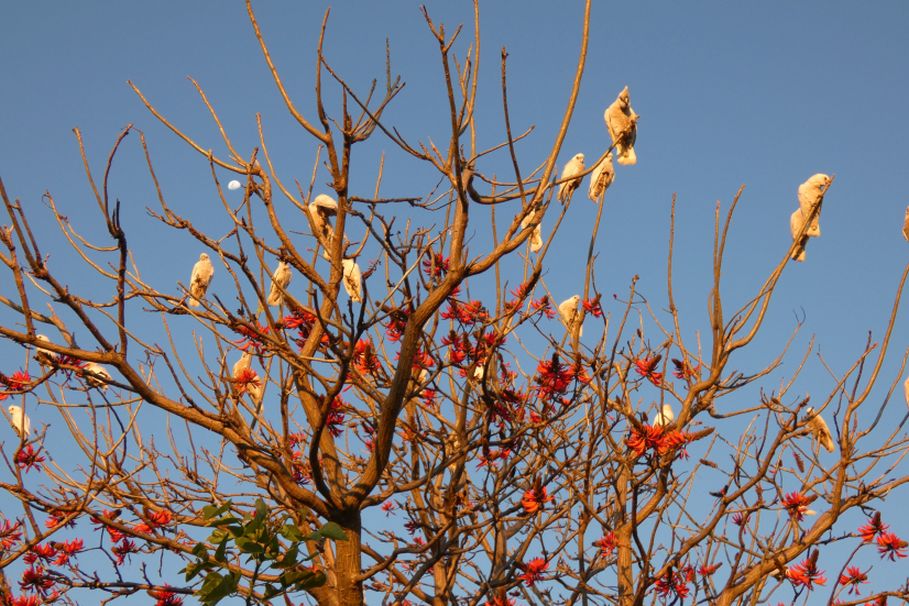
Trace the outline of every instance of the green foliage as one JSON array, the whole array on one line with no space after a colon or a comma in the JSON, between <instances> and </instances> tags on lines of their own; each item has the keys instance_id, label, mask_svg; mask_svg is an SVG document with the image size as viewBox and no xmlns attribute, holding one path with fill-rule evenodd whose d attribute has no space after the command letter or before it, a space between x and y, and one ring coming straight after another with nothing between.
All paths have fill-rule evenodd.
<instances>
[{"instance_id":1,"label":"green foliage","mask_svg":"<svg viewBox=\"0 0 909 606\"><path fill-rule=\"evenodd\" d=\"M318 550L326 539L338 541L347 540L343 529L335 523L328 522L315 532L303 534L289 517L281 523L269 518L269 509L261 499L257 499L254 512L237 518L229 501L220 506L210 505L203 508L202 514L207 526L214 528L206 544L201 542L192 550L197 559L183 569L187 582L204 573L204 578L195 595L204 606L213 606L224 598L239 593L240 574L231 570L232 562L245 556L244 564L254 563L256 572L245 593L252 594L257 590L256 581L265 574L269 579L258 590L265 600L285 593L318 587L326 582L325 574L306 565L314 556L300 550L301 544L312 543Z\"/></svg>"}]
</instances>

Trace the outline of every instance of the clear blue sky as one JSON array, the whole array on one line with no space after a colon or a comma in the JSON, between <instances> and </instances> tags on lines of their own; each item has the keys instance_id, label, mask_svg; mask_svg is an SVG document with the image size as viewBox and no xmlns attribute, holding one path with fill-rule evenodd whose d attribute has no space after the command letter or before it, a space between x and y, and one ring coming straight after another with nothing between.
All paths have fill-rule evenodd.
<instances>
[{"instance_id":1,"label":"clear blue sky","mask_svg":"<svg viewBox=\"0 0 909 606\"><path fill-rule=\"evenodd\" d=\"M768 362L802 313L806 320L801 348L814 333L820 350L835 371L845 370L859 352L869 330L880 337L909 248L899 231L909 196L909 104L909 3L895 1L861 4L839 1L740 3L594 2L588 65L576 112L559 163L580 150L593 158L609 144L601 113L625 84L640 115L636 167L618 167L599 241L598 285L605 292L625 293L630 275L641 275L639 287L659 309L665 306L665 262L670 200L678 193L677 297L690 334L705 327L714 204L728 203L741 183L747 185L732 231L724 285L728 309L747 301L790 244L788 217L796 206L796 187L814 172L836 175L821 216L822 237L808 243L807 262L787 269L757 352L741 358L743 371ZM0 11L0 60L3 76L0 122L0 170L9 194L36 208L47 189L76 223L93 207L71 128L81 128L98 171L118 131L131 122L146 133L166 193L180 209L198 207L197 216L213 198L207 163L154 120L126 85L129 78L170 118L205 145L223 152L216 133L186 76L198 79L244 154L257 145L255 112L262 113L270 146L284 174L308 182L314 154L313 141L290 122L269 78L241 2L135 3L7 2ZM537 131L519 150L525 167L534 166L547 150L565 104L577 54L581 3L492 2L482 7L482 60L479 119L481 148L502 141L498 55L502 45L509 51L511 118L516 131L535 123ZM340 2L332 9L326 45L329 62L361 91L384 73L384 39L390 37L394 70L408 84L385 117L413 140L443 140L445 112L437 52L415 2ZM168 283L186 279L198 248L181 235L162 242L165 231L152 225L144 209L155 201L136 141L131 141L115 167L114 192L124 203L124 220L136 250L154 252L156 261L142 264L146 274ZM313 51L326 2L256 2L257 15L283 78L300 106L311 116ZM553 292L577 291L583 274L578 236L585 250L595 206L577 198L552 256L566 267L544 276ZM466 2L434 2L428 8L435 21L469 26L471 15ZM411 176L387 169L384 194L426 194L436 181L414 183ZM899 321L881 388L895 380L909 325L906 312ZM371 193L376 152L391 145L378 134L363 158L363 177L352 186ZM822 394L830 388L829 376L815 359L799 383L800 391ZM906 411L900 403L887 411L897 423ZM506 175L508 163L501 157L493 167ZM185 276L173 277L173 267L185 267ZM801 349L783 369L791 372ZM53 233L46 219L39 231Z\"/></svg>"}]
</instances>

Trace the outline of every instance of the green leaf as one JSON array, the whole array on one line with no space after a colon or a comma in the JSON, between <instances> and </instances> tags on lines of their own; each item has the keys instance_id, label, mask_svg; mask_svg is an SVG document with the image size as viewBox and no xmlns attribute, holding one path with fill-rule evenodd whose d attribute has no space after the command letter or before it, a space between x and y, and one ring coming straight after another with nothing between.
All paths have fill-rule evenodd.
<instances>
[{"instance_id":1,"label":"green leaf","mask_svg":"<svg viewBox=\"0 0 909 606\"><path fill-rule=\"evenodd\" d=\"M321 537L329 538L338 541L346 541L347 537L343 529L337 524L333 522L328 522L321 527L317 533Z\"/></svg>"}]
</instances>

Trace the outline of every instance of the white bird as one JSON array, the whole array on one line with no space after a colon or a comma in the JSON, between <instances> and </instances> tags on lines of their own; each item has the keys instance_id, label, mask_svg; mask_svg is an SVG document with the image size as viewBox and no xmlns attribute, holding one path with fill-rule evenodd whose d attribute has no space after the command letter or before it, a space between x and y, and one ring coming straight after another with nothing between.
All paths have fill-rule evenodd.
<instances>
[{"instance_id":1,"label":"white bird","mask_svg":"<svg viewBox=\"0 0 909 606\"><path fill-rule=\"evenodd\" d=\"M559 304L558 311L560 319L568 331L573 332L575 325L578 325L578 334L579 338L583 335L582 318L579 295L574 295Z\"/></svg>"},{"instance_id":2,"label":"white bird","mask_svg":"<svg viewBox=\"0 0 909 606\"><path fill-rule=\"evenodd\" d=\"M361 271L357 263L352 259L342 259L343 280L343 285L351 300L355 302L361 302L362 298L362 276Z\"/></svg>"},{"instance_id":3,"label":"white bird","mask_svg":"<svg viewBox=\"0 0 909 606\"><path fill-rule=\"evenodd\" d=\"M636 123L639 117L633 110L630 103L630 94L626 85L616 99L604 112L604 120L617 153L619 165L636 165L637 158L633 147L636 140Z\"/></svg>"},{"instance_id":4,"label":"white bird","mask_svg":"<svg viewBox=\"0 0 909 606\"><path fill-rule=\"evenodd\" d=\"M828 452L833 452L835 447L830 430L824 419L818 414L815 415L812 407L806 408L807 421L807 426L811 433L813 438L819 445L824 447Z\"/></svg>"},{"instance_id":5,"label":"white bird","mask_svg":"<svg viewBox=\"0 0 909 606\"><path fill-rule=\"evenodd\" d=\"M87 362L83 367L85 379L89 386L96 387L103 389L107 389L107 384L112 378L105 368L94 362Z\"/></svg>"},{"instance_id":6,"label":"white bird","mask_svg":"<svg viewBox=\"0 0 909 606\"><path fill-rule=\"evenodd\" d=\"M797 192L798 200L800 209L804 217L809 217L816 207L820 206L823 200L823 197L832 179L826 174L819 173L812 176L799 186ZM818 210L813 219L809 228L808 233L809 237L820 237L819 219L820 211Z\"/></svg>"},{"instance_id":7,"label":"white bird","mask_svg":"<svg viewBox=\"0 0 909 606\"><path fill-rule=\"evenodd\" d=\"M25 438L30 434L31 424L28 415L24 413L21 407L16 405L9 405L8 410L10 417L10 424L20 438Z\"/></svg>"},{"instance_id":8,"label":"white bird","mask_svg":"<svg viewBox=\"0 0 909 606\"><path fill-rule=\"evenodd\" d=\"M907 406L909 406L909 376L907 376L907 378L904 383L904 396Z\"/></svg>"},{"instance_id":9,"label":"white bird","mask_svg":"<svg viewBox=\"0 0 909 606\"><path fill-rule=\"evenodd\" d=\"M674 421L674 413L669 403L664 403L660 412L658 412L653 422L653 427L661 427L669 424Z\"/></svg>"},{"instance_id":10,"label":"white bird","mask_svg":"<svg viewBox=\"0 0 909 606\"><path fill-rule=\"evenodd\" d=\"M52 365L57 356L54 353L46 349L36 345L35 348L35 358L41 365ZM51 343L48 337L42 334L36 334L35 337L37 341L44 343Z\"/></svg>"},{"instance_id":11,"label":"white bird","mask_svg":"<svg viewBox=\"0 0 909 606\"><path fill-rule=\"evenodd\" d=\"M328 250L332 249L333 233L333 228L329 219L336 215L338 207L337 201L325 194L319 194L312 200L308 206L309 213L315 228L315 235L325 250L323 252L323 257L329 260Z\"/></svg>"},{"instance_id":12,"label":"white bird","mask_svg":"<svg viewBox=\"0 0 909 606\"><path fill-rule=\"evenodd\" d=\"M558 199L562 204L566 204L571 198L574 192L581 183L582 177L571 178L576 175L580 175L585 169L583 153L578 153L572 157L572 159L567 162L562 171L559 180L562 181L559 186L557 195ZM566 181L564 179L571 179Z\"/></svg>"},{"instance_id":13,"label":"white bird","mask_svg":"<svg viewBox=\"0 0 909 606\"><path fill-rule=\"evenodd\" d=\"M535 253L539 251L543 246L542 230L540 225L538 224L533 230L530 241L530 248L531 252Z\"/></svg>"},{"instance_id":14,"label":"white bird","mask_svg":"<svg viewBox=\"0 0 909 606\"><path fill-rule=\"evenodd\" d=\"M228 184L228 190L233 191L240 189L242 186L239 180L231 180Z\"/></svg>"},{"instance_id":15,"label":"white bird","mask_svg":"<svg viewBox=\"0 0 909 606\"><path fill-rule=\"evenodd\" d=\"M197 308L200 304L199 300L205 295L213 276L214 268L207 253L201 253L198 260L194 266L192 271L190 283L190 292L189 305Z\"/></svg>"},{"instance_id":16,"label":"white bird","mask_svg":"<svg viewBox=\"0 0 909 606\"><path fill-rule=\"evenodd\" d=\"M591 174L588 195L591 201L598 203L603 197L607 189L613 181L615 177L612 152L610 151L601 162L596 165Z\"/></svg>"},{"instance_id":17,"label":"white bird","mask_svg":"<svg viewBox=\"0 0 909 606\"><path fill-rule=\"evenodd\" d=\"M274 272L272 278L272 282L267 300L268 305L275 306L280 306L283 302L283 292L287 287L291 281L293 276L289 265L281 260Z\"/></svg>"},{"instance_id":18,"label":"white bird","mask_svg":"<svg viewBox=\"0 0 909 606\"><path fill-rule=\"evenodd\" d=\"M243 371L250 368L251 364L252 354L248 352L244 352L238 360L232 367L232 376L234 379L238 379Z\"/></svg>"},{"instance_id":19,"label":"white bird","mask_svg":"<svg viewBox=\"0 0 909 606\"><path fill-rule=\"evenodd\" d=\"M902 232L906 240L909 241L909 206L907 206L904 216L904 222Z\"/></svg>"},{"instance_id":20,"label":"white bird","mask_svg":"<svg viewBox=\"0 0 909 606\"><path fill-rule=\"evenodd\" d=\"M805 260L806 256L805 250L805 246L809 237L807 233L803 236L799 237L804 225L804 218L800 209L796 209L790 216L790 229L793 240L797 245L791 254L791 259L801 262Z\"/></svg>"}]
</instances>

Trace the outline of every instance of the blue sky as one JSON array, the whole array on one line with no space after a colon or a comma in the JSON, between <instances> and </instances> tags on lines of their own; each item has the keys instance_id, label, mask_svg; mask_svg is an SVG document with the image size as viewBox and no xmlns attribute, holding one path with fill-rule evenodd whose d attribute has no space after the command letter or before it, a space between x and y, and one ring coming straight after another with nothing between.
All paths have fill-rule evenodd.
<instances>
[{"instance_id":1,"label":"blue sky","mask_svg":"<svg viewBox=\"0 0 909 606\"><path fill-rule=\"evenodd\" d=\"M809 242L806 263L788 267L757 348L739 359L744 369L770 360L799 317L805 317L801 348L811 334L833 370L846 369L859 353L869 330L880 339L909 246L899 233L909 193L905 178L909 164L909 69L909 4L895 0L864 5L841 2L712 3L595 2L586 73L574 119L560 157L560 164L579 150L594 158L609 144L601 113L625 84L640 115L636 167L618 167L598 241L597 282L606 293L625 293L631 275L641 275L639 287L660 310L665 307L665 264L670 200L678 194L677 297L689 334L705 329L714 205L718 199L727 205L740 184L747 185L733 225L724 281L728 309L747 301L789 246L788 222L800 183L817 171L836 175L821 216L822 238ZM99 170L117 133L129 122L145 132L169 201L197 218L214 198L207 163L154 120L126 84L131 79L164 114L206 146L223 151L217 134L186 76L197 78L244 154L258 144L254 113L262 113L269 145L284 175L308 181L314 156L313 142L290 122L267 73L241 2L184 3L8 2L0 13L0 61L4 75L0 119L0 169L9 194L38 209L43 191L50 191L67 214L91 234L92 203L71 128L81 128L94 166ZM503 140L498 76L500 47L508 48L511 118L514 130L537 126L519 152L524 167L534 167L547 151L565 103L577 56L580 3L492 2L481 8L480 147ZM326 43L328 61L359 91L384 74L384 38L390 37L393 67L407 85L385 117L413 140L443 140L445 111L437 51L415 3L357 1L333 6ZM183 235L175 236L152 224L144 209L155 202L137 142L132 140L116 163L113 182L135 250L153 256L142 268L159 283L185 282L198 248ZM312 117L313 52L326 2L258 2L255 9L276 62L300 107ZM578 196L551 257L562 266L543 276L552 292L569 294L579 287L594 206ZM378 134L355 159L354 189L371 193L378 154L392 145ZM386 169L385 195L424 195L436 181L417 181L412 173ZM433 2L428 7L434 21L469 26L471 14L465 2ZM902 314L879 387L895 381L909 323ZM802 392L826 393L832 382L815 358L798 383ZM502 155L480 169L507 175L508 159ZM887 410L897 423L906 411L899 402ZM40 233L54 233L45 212L37 227ZM48 243L49 251L64 250L59 238ZM802 350L781 371L792 370Z\"/></svg>"}]
</instances>

